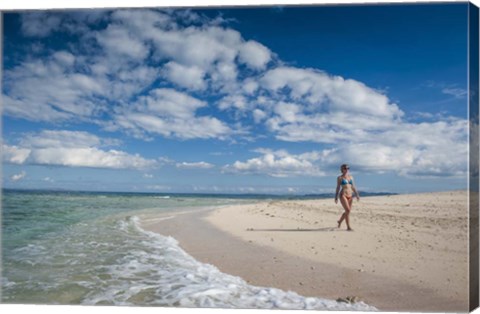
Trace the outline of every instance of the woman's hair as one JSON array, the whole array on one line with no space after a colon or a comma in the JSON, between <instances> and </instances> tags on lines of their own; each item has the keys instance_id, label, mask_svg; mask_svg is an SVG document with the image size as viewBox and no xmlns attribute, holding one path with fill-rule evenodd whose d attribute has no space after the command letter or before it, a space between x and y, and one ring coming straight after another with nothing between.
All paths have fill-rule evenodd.
<instances>
[{"instance_id":1,"label":"woman's hair","mask_svg":"<svg viewBox=\"0 0 480 314\"><path fill-rule=\"evenodd\" d=\"M340 168L340 169L349 168L348 164L342 164Z\"/></svg>"}]
</instances>

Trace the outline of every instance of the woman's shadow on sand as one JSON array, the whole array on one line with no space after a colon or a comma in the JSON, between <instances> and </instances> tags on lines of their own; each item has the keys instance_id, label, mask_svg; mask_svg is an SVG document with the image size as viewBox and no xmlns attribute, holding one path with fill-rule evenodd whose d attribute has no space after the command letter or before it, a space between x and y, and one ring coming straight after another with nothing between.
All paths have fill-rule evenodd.
<instances>
[{"instance_id":1,"label":"woman's shadow on sand","mask_svg":"<svg viewBox=\"0 0 480 314\"><path fill-rule=\"evenodd\" d=\"M246 231L268 232L296 232L325 232L344 231L348 231L344 229L340 229L336 227L323 227L325 228L320 228L304 229L300 228L290 229L280 229L282 228L267 229L247 228Z\"/></svg>"}]
</instances>

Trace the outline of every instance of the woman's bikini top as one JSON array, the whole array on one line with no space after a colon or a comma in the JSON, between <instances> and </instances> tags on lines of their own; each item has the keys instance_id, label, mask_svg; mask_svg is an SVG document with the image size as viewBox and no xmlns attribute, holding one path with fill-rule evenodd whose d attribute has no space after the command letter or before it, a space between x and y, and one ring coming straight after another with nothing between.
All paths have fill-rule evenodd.
<instances>
[{"instance_id":1,"label":"woman's bikini top","mask_svg":"<svg viewBox=\"0 0 480 314\"><path fill-rule=\"evenodd\" d=\"M342 186L347 184L351 184L351 185L353 184L353 180L352 178L348 181L344 178L342 178L341 184Z\"/></svg>"}]
</instances>

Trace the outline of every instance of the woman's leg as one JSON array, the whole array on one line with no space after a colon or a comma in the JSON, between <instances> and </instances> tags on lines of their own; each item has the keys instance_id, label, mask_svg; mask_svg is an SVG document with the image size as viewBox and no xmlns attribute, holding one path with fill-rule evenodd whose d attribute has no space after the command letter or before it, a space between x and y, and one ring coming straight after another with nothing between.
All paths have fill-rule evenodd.
<instances>
[{"instance_id":1,"label":"woman's leg","mask_svg":"<svg viewBox=\"0 0 480 314\"><path fill-rule=\"evenodd\" d=\"M342 221L345 219L347 225L347 229L350 230L349 218L350 208L351 210L350 203L346 197L342 195L340 199L341 201L341 203L345 211L342 215L342 216L339 222L339 226L340 226Z\"/></svg>"},{"instance_id":2,"label":"woman's leg","mask_svg":"<svg viewBox=\"0 0 480 314\"><path fill-rule=\"evenodd\" d=\"M348 229L346 230L354 230L350 227L349 220L349 215L352 208L353 200L353 196L348 199L348 201L350 210L349 210L346 218L347 224Z\"/></svg>"},{"instance_id":3,"label":"woman's leg","mask_svg":"<svg viewBox=\"0 0 480 314\"><path fill-rule=\"evenodd\" d=\"M345 213L346 212L342 213L342 215L340 219L340 220L337 221L338 225L338 228L342 227L341 226L341 224L345 218Z\"/></svg>"}]
</instances>

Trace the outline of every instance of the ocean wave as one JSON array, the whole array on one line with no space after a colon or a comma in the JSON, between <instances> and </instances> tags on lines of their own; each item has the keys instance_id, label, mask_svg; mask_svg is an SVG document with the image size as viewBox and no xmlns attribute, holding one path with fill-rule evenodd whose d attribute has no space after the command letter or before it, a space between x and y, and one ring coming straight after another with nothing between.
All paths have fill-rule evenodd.
<instances>
[{"instance_id":1,"label":"ocean wave","mask_svg":"<svg viewBox=\"0 0 480 314\"><path fill-rule=\"evenodd\" d=\"M305 297L291 291L284 291L276 288L251 286L239 277L234 276L220 272L215 266L197 261L182 249L174 238L143 230L139 224L139 217L131 216L120 222L119 227L125 232L131 233L136 232L146 237L137 244L138 249L132 249L116 263L108 267L108 273L111 279L105 286L101 293L92 294L83 301L84 304L149 305L212 308L290 309L319 310L345 310L376 311L376 308L361 302L349 304L321 298Z\"/></svg>"}]
</instances>

